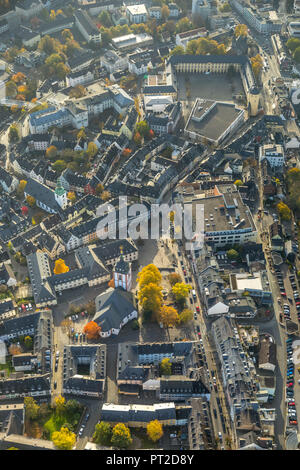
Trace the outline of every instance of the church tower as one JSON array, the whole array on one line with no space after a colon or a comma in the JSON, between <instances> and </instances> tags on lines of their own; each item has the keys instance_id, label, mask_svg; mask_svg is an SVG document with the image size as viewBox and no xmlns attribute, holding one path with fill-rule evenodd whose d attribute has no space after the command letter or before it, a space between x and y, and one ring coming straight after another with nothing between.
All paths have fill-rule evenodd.
<instances>
[{"instance_id":1,"label":"church tower","mask_svg":"<svg viewBox=\"0 0 300 470\"><path fill-rule=\"evenodd\" d=\"M67 207L68 203L66 190L62 186L60 178L58 178L57 183L57 185L55 191L55 199L61 208L64 209Z\"/></svg>"},{"instance_id":2,"label":"church tower","mask_svg":"<svg viewBox=\"0 0 300 470\"><path fill-rule=\"evenodd\" d=\"M131 291L132 276L131 267L131 263L128 262L124 260L123 253L123 248L121 245L120 250L121 254L120 259L116 264L114 270L113 278L114 280L114 284L115 288L120 287L127 291Z\"/></svg>"}]
</instances>

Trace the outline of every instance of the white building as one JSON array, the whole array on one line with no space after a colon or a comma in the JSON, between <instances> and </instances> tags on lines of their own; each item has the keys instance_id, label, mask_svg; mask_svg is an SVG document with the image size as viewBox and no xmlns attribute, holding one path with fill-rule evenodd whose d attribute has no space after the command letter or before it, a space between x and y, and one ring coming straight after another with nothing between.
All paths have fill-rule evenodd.
<instances>
[{"instance_id":1,"label":"white building","mask_svg":"<svg viewBox=\"0 0 300 470\"><path fill-rule=\"evenodd\" d=\"M126 15L131 23L139 24L140 23L144 23L147 21L148 13L146 8L144 4L140 4L136 5L131 5L126 7Z\"/></svg>"},{"instance_id":2,"label":"white building","mask_svg":"<svg viewBox=\"0 0 300 470\"><path fill-rule=\"evenodd\" d=\"M265 144L267 145L260 146L259 151L259 159L261 163L265 158L268 161L271 167L277 169L282 168L285 162L285 158L283 146L281 145Z\"/></svg>"},{"instance_id":3,"label":"white building","mask_svg":"<svg viewBox=\"0 0 300 470\"><path fill-rule=\"evenodd\" d=\"M66 78L66 83L68 87L74 87L78 85L82 85L91 81L94 79L94 74L88 69L84 69L69 74Z\"/></svg>"}]
</instances>

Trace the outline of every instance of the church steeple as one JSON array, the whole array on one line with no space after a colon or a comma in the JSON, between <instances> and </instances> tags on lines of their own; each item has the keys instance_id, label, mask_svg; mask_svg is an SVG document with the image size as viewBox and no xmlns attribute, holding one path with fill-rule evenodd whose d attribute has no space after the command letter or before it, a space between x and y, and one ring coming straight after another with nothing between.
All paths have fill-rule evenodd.
<instances>
[{"instance_id":1,"label":"church steeple","mask_svg":"<svg viewBox=\"0 0 300 470\"><path fill-rule=\"evenodd\" d=\"M125 290L129 291L131 288L131 282L132 278L131 271L131 263L125 261L123 254L123 247L121 244L120 249L120 259L116 263L114 271L114 283L115 287L121 287Z\"/></svg>"},{"instance_id":2,"label":"church steeple","mask_svg":"<svg viewBox=\"0 0 300 470\"><path fill-rule=\"evenodd\" d=\"M57 180L57 184L55 190L55 198L60 207L64 209L67 205L68 204L67 197L67 193L65 189L63 188L60 177Z\"/></svg>"}]
</instances>

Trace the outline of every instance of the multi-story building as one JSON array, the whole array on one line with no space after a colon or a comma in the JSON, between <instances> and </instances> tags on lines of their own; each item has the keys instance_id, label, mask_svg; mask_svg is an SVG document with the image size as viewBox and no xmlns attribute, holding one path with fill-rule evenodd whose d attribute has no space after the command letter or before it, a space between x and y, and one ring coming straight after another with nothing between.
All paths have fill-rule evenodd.
<instances>
[{"instance_id":1,"label":"multi-story building","mask_svg":"<svg viewBox=\"0 0 300 470\"><path fill-rule=\"evenodd\" d=\"M195 16L200 16L204 21L210 16L211 12L211 4L210 0L193 0L192 3L192 14L195 18Z\"/></svg>"},{"instance_id":2,"label":"multi-story building","mask_svg":"<svg viewBox=\"0 0 300 470\"><path fill-rule=\"evenodd\" d=\"M282 145L277 144L275 145L271 144L267 144L259 147L259 159L261 163L265 158L269 163L271 167L272 168L277 170L283 168L285 162L285 158L284 149Z\"/></svg>"},{"instance_id":3,"label":"multi-story building","mask_svg":"<svg viewBox=\"0 0 300 470\"><path fill-rule=\"evenodd\" d=\"M144 4L138 4L134 5L130 5L126 7L126 15L131 23L137 24L141 23L145 23L147 21L148 13L146 8Z\"/></svg>"},{"instance_id":4,"label":"multi-story building","mask_svg":"<svg viewBox=\"0 0 300 470\"><path fill-rule=\"evenodd\" d=\"M250 27L254 28L258 33L267 35L276 33L280 34L282 29L282 22L278 18L277 14L274 10L266 12L259 12L257 8L250 7L246 4L241 3L239 0L232 0L232 4L234 7L241 15Z\"/></svg>"},{"instance_id":5,"label":"multi-story building","mask_svg":"<svg viewBox=\"0 0 300 470\"><path fill-rule=\"evenodd\" d=\"M94 74L89 68L85 68L87 69L84 69L69 73L66 77L66 83L68 87L74 87L78 85L82 85L91 81L94 79Z\"/></svg>"},{"instance_id":6,"label":"multi-story building","mask_svg":"<svg viewBox=\"0 0 300 470\"><path fill-rule=\"evenodd\" d=\"M101 34L100 32L94 23L89 16L85 11L78 9L80 10L76 10L75 15L75 24L87 42L100 43L101 41Z\"/></svg>"},{"instance_id":7,"label":"multi-story building","mask_svg":"<svg viewBox=\"0 0 300 470\"><path fill-rule=\"evenodd\" d=\"M213 322L211 331L217 351L218 356L221 364L221 373L226 396L230 407L230 414L232 421L235 421L237 415L257 404L254 393L255 377L255 368L252 361L246 355L242 347L237 330L233 325L230 317L222 317Z\"/></svg>"}]
</instances>

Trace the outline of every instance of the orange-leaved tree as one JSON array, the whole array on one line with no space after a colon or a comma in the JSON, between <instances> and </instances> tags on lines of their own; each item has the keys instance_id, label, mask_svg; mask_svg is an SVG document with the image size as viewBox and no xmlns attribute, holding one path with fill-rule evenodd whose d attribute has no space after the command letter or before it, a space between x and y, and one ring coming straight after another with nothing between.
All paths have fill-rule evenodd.
<instances>
[{"instance_id":1,"label":"orange-leaved tree","mask_svg":"<svg viewBox=\"0 0 300 470\"><path fill-rule=\"evenodd\" d=\"M86 334L87 338L90 339L97 339L99 336L101 329L101 328L96 322L92 321L91 321L87 323L83 329L84 334Z\"/></svg>"}]
</instances>

